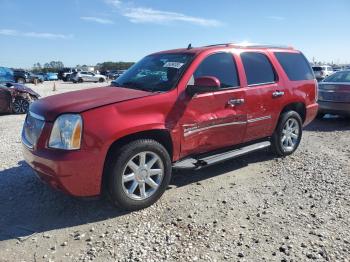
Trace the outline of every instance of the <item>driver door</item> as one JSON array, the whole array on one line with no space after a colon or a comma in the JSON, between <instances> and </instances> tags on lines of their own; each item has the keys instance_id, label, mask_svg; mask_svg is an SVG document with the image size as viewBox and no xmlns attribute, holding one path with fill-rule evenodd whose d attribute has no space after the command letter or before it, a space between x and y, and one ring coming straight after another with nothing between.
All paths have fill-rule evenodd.
<instances>
[{"instance_id":1,"label":"driver door","mask_svg":"<svg viewBox=\"0 0 350 262\"><path fill-rule=\"evenodd\" d=\"M180 123L182 128L181 147L181 158L192 154L203 153L217 149L234 145L241 143L245 134L247 117L245 103L245 92L239 85L239 80L235 61L232 53L221 52L209 55L200 63L192 77L189 84L193 84L194 80L199 77L206 76L216 77L220 82L220 87L217 91L198 94L189 99L184 113Z\"/></svg>"}]
</instances>

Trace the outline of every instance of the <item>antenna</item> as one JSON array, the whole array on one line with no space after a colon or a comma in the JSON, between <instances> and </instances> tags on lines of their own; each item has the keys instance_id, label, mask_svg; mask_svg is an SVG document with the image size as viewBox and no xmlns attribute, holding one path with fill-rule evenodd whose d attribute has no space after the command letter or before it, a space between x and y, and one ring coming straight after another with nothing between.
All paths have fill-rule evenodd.
<instances>
[{"instance_id":1,"label":"antenna","mask_svg":"<svg viewBox=\"0 0 350 262\"><path fill-rule=\"evenodd\" d=\"M191 43L190 43L187 48L187 50L193 49L192 48L192 47Z\"/></svg>"}]
</instances>

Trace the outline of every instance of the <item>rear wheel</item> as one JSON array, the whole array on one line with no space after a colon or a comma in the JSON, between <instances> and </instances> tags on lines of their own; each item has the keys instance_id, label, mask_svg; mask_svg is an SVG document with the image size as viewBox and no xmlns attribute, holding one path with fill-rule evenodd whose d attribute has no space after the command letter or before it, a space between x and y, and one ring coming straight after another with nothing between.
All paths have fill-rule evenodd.
<instances>
[{"instance_id":1,"label":"rear wheel","mask_svg":"<svg viewBox=\"0 0 350 262\"><path fill-rule=\"evenodd\" d=\"M79 83L83 83L85 81L81 78L79 78L78 81Z\"/></svg>"},{"instance_id":2,"label":"rear wheel","mask_svg":"<svg viewBox=\"0 0 350 262\"><path fill-rule=\"evenodd\" d=\"M302 135L302 120L300 116L297 112L293 111L289 111L281 114L279 122L275 131L272 137L272 150L279 156L286 156L292 154L298 147L300 143Z\"/></svg>"},{"instance_id":3,"label":"rear wheel","mask_svg":"<svg viewBox=\"0 0 350 262\"><path fill-rule=\"evenodd\" d=\"M153 140L145 139L141 139L125 145L113 153L110 159L110 163L108 173L108 192L113 203L126 209L131 210L138 210L149 206L156 202L162 195L165 191L170 181L171 175L171 162L170 157L166 149L159 143Z\"/></svg>"},{"instance_id":4,"label":"rear wheel","mask_svg":"<svg viewBox=\"0 0 350 262\"><path fill-rule=\"evenodd\" d=\"M16 98L12 105L13 112L17 114L23 114L28 112L29 108L29 102L23 98L19 97L17 98Z\"/></svg>"},{"instance_id":5,"label":"rear wheel","mask_svg":"<svg viewBox=\"0 0 350 262\"><path fill-rule=\"evenodd\" d=\"M104 78L99 78L99 82L101 83L105 81Z\"/></svg>"}]
</instances>

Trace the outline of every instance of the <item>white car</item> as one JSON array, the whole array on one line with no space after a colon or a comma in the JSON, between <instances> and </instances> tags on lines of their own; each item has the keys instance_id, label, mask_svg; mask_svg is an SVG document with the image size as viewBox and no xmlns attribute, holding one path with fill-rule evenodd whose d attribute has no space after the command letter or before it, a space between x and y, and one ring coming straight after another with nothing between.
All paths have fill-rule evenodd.
<instances>
[{"instance_id":1,"label":"white car","mask_svg":"<svg viewBox=\"0 0 350 262\"><path fill-rule=\"evenodd\" d=\"M312 66L314 73L317 80L322 80L327 77L333 74L334 72L332 67L330 66Z\"/></svg>"},{"instance_id":2,"label":"white car","mask_svg":"<svg viewBox=\"0 0 350 262\"><path fill-rule=\"evenodd\" d=\"M75 83L80 82L78 83L87 82L104 82L107 80L106 77L106 76L99 74L91 72L83 71L79 72L77 72L77 73L73 75L72 80Z\"/></svg>"}]
</instances>

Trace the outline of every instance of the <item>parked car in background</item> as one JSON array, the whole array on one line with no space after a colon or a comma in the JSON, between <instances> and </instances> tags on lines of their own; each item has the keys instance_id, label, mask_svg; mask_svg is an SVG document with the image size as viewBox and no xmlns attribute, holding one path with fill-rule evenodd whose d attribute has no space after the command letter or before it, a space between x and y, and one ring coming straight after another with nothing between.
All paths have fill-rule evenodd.
<instances>
[{"instance_id":1,"label":"parked car in background","mask_svg":"<svg viewBox=\"0 0 350 262\"><path fill-rule=\"evenodd\" d=\"M71 76L73 73L81 71L81 69L71 68L66 68L62 69L58 74L58 78L61 80L66 81L71 81Z\"/></svg>"},{"instance_id":2,"label":"parked car in background","mask_svg":"<svg viewBox=\"0 0 350 262\"><path fill-rule=\"evenodd\" d=\"M27 113L30 104L37 99L41 96L31 89L21 84L15 83L14 73L10 68L0 67L0 113L15 113L19 114L22 113Z\"/></svg>"},{"instance_id":3,"label":"parked car in background","mask_svg":"<svg viewBox=\"0 0 350 262\"><path fill-rule=\"evenodd\" d=\"M326 78L321 82L319 84L319 93L318 97L319 109L318 117L321 118L327 113L341 115L350 116L350 70L343 71L337 72L330 76Z\"/></svg>"},{"instance_id":4,"label":"parked car in background","mask_svg":"<svg viewBox=\"0 0 350 262\"><path fill-rule=\"evenodd\" d=\"M335 66L337 67L332 67L334 72L336 72L346 70L346 68L342 66Z\"/></svg>"},{"instance_id":5,"label":"parked car in background","mask_svg":"<svg viewBox=\"0 0 350 262\"><path fill-rule=\"evenodd\" d=\"M29 83L34 83L36 79L37 82L43 82L44 80L45 79L41 76L24 70L20 70L16 69L17 70L13 70L14 74L14 78L16 83L22 83L20 84Z\"/></svg>"},{"instance_id":6,"label":"parked car in background","mask_svg":"<svg viewBox=\"0 0 350 262\"><path fill-rule=\"evenodd\" d=\"M115 81L116 87L112 86L77 91L47 97L33 104L24 123L22 138L25 159L41 178L53 187L75 196L98 196L106 189L113 203L127 209L134 210L149 206L159 199L166 189L171 178L172 167L200 168L269 147L279 156L291 155L298 147L302 136L302 128L313 120L318 111L316 81L309 63L302 53L292 48L257 46L248 47L231 44L223 44L196 48L188 48L165 51L149 55L134 65Z\"/></svg>"},{"instance_id":7,"label":"parked car in background","mask_svg":"<svg viewBox=\"0 0 350 262\"><path fill-rule=\"evenodd\" d=\"M58 80L58 76L57 73L53 73L49 72L45 74L44 73L44 77L45 81L51 81Z\"/></svg>"},{"instance_id":8,"label":"parked car in background","mask_svg":"<svg viewBox=\"0 0 350 262\"><path fill-rule=\"evenodd\" d=\"M23 84L27 82L28 82L29 76L29 75L26 71L22 70L13 70L14 74L14 79L16 83L20 83Z\"/></svg>"},{"instance_id":9,"label":"parked car in background","mask_svg":"<svg viewBox=\"0 0 350 262\"><path fill-rule=\"evenodd\" d=\"M314 72L315 76L318 81L320 81L334 73L332 67L328 66L313 66L312 68Z\"/></svg>"},{"instance_id":10,"label":"parked car in background","mask_svg":"<svg viewBox=\"0 0 350 262\"><path fill-rule=\"evenodd\" d=\"M113 70L106 72L105 76L106 75L108 79L110 79L114 80L127 71L128 70Z\"/></svg>"},{"instance_id":11,"label":"parked car in background","mask_svg":"<svg viewBox=\"0 0 350 262\"><path fill-rule=\"evenodd\" d=\"M37 83L41 83L45 81L45 79L42 75L31 73L29 73L29 82L31 83L35 83L35 80Z\"/></svg>"},{"instance_id":12,"label":"parked car in background","mask_svg":"<svg viewBox=\"0 0 350 262\"><path fill-rule=\"evenodd\" d=\"M78 83L85 82L104 82L107 80L106 76L99 74L91 72L85 71L80 71L82 72L78 72L73 75L72 74L71 80L75 83L80 82Z\"/></svg>"}]
</instances>

